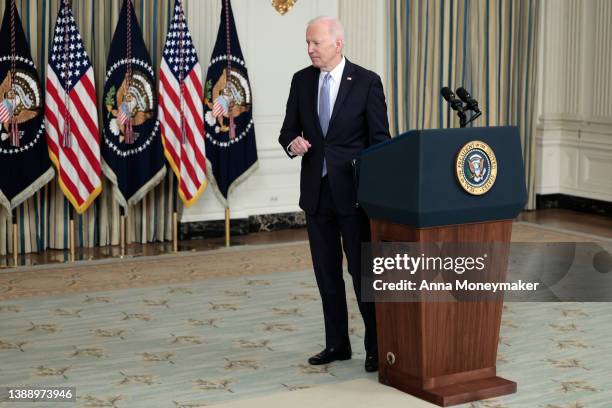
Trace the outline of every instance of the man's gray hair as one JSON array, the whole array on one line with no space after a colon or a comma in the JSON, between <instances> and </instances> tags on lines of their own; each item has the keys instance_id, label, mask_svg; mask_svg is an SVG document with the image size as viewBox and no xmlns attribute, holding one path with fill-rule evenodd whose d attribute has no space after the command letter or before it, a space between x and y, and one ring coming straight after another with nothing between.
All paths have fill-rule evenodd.
<instances>
[{"instance_id":1,"label":"man's gray hair","mask_svg":"<svg viewBox=\"0 0 612 408\"><path fill-rule=\"evenodd\" d=\"M325 16L320 16L313 19L308 22L307 28L313 24L319 22L324 22L328 23L329 31L334 40L341 39L344 43L344 28L342 24L338 18L331 16L327 16L323 15Z\"/></svg>"}]
</instances>

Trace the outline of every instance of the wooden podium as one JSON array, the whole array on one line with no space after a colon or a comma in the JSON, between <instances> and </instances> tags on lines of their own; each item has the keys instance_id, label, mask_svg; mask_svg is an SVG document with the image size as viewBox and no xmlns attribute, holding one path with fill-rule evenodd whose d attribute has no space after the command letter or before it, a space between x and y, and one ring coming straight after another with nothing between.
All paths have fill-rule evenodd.
<instances>
[{"instance_id":1,"label":"wooden podium","mask_svg":"<svg viewBox=\"0 0 612 408\"><path fill-rule=\"evenodd\" d=\"M416 131L405 134L364 151L359 162L359 202L371 219L372 244L384 242L459 243L510 243L513 219L523 208L526 198L520 143L516 127ZM516 383L496 376L496 363L503 300L441 302L431 301L376 303L380 382L441 406L447 406L514 393L517 389ZM484 141L496 155L497 177L493 186L487 193L477 196L466 192L459 183L454 170L458 152L473 140ZM505 280L506 266L505 259L496 272ZM380 182L391 177L390 183Z\"/></svg>"}]
</instances>

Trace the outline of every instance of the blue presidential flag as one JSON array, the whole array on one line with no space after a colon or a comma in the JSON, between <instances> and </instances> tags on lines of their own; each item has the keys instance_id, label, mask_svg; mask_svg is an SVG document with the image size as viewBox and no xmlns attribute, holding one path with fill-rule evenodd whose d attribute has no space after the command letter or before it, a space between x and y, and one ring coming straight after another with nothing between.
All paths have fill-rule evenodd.
<instances>
[{"instance_id":1,"label":"blue presidential flag","mask_svg":"<svg viewBox=\"0 0 612 408\"><path fill-rule=\"evenodd\" d=\"M221 20L205 83L205 101L204 107L206 134L206 156L211 168L216 187L225 206L229 207L228 196L233 187L245 179L256 168L257 156L254 126L252 116L252 95L245 62L240 47L230 1L222 0Z\"/></svg>"},{"instance_id":2,"label":"blue presidential flag","mask_svg":"<svg viewBox=\"0 0 612 408\"><path fill-rule=\"evenodd\" d=\"M105 107L103 115L104 132L102 145L103 171L112 182L119 204L126 209L138 202L163 179L166 171L163 154L158 117L157 95L155 73L139 27L131 0L125 0L123 4L108 56L103 101Z\"/></svg>"},{"instance_id":3,"label":"blue presidential flag","mask_svg":"<svg viewBox=\"0 0 612 408\"><path fill-rule=\"evenodd\" d=\"M44 95L16 7L14 0L7 0L0 32L0 204L10 217L13 209L31 196L53 178L54 172L48 157L43 116Z\"/></svg>"}]
</instances>

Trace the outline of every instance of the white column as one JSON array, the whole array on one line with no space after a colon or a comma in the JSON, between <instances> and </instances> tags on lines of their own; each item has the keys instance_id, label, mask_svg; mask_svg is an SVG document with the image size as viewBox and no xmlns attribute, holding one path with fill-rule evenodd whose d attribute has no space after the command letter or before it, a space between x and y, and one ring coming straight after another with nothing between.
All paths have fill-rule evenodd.
<instances>
[{"instance_id":1,"label":"white column","mask_svg":"<svg viewBox=\"0 0 612 408\"><path fill-rule=\"evenodd\" d=\"M591 109L589 118L595 121L603 121L608 123L612 123L612 2L605 0L592 0L588 2L594 12L591 28L592 45L594 54L594 64L588 66L588 75L592 77L592 89L590 102Z\"/></svg>"},{"instance_id":2,"label":"white column","mask_svg":"<svg viewBox=\"0 0 612 408\"><path fill-rule=\"evenodd\" d=\"M540 78L543 82L543 109L541 120L580 120L581 116L582 54L582 28L583 0L566 0L561 2L554 0L547 0L542 2L543 22L543 58L544 75Z\"/></svg>"}]
</instances>

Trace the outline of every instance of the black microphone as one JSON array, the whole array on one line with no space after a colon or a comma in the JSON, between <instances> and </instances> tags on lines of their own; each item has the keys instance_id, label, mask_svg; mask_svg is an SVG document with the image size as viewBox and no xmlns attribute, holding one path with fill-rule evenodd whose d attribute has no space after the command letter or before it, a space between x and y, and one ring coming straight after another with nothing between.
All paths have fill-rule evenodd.
<instances>
[{"instance_id":1,"label":"black microphone","mask_svg":"<svg viewBox=\"0 0 612 408\"><path fill-rule=\"evenodd\" d=\"M455 95L449 87L443 87L441 90L441 94L445 100L449 103L452 109L459 112L463 112L464 111L463 107L463 103L458 99L455 96Z\"/></svg>"},{"instance_id":2,"label":"black microphone","mask_svg":"<svg viewBox=\"0 0 612 408\"><path fill-rule=\"evenodd\" d=\"M466 103L466 108L475 112L476 113L480 113L480 110L478 106L478 101L473 98L465 88L461 87L460 87L456 89L456 93L462 101Z\"/></svg>"}]
</instances>

